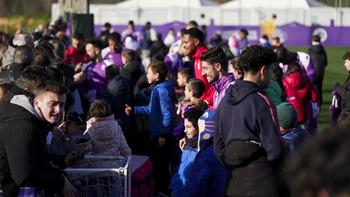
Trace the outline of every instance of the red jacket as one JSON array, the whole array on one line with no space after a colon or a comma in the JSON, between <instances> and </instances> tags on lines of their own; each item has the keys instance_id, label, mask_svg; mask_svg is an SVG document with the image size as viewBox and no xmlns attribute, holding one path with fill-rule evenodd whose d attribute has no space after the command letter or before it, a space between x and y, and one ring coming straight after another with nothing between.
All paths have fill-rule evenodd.
<instances>
[{"instance_id":1,"label":"red jacket","mask_svg":"<svg viewBox=\"0 0 350 197\"><path fill-rule=\"evenodd\" d=\"M208 103L208 105L210 108L213 104L213 100L214 92L215 92L214 88L209 85L207 79L202 74L202 63L200 60L200 55L208 50L206 46L204 45L202 45L195 53L192 57L195 60L194 65L195 77L196 79L200 79L204 84L205 86L205 90L203 94L200 98L202 100L206 100Z\"/></svg>"},{"instance_id":2,"label":"red jacket","mask_svg":"<svg viewBox=\"0 0 350 197\"><path fill-rule=\"evenodd\" d=\"M73 46L65 51L66 56L65 58L65 62L71 65L75 65L81 62L82 63L86 63L90 61L90 59L85 50L85 48L83 48L79 53Z\"/></svg>"},{"instance_id":3,"label":"red jacket","mask_svg":"<svg viewBox=\"0 0 350 197\"><path fill-rule=\"evenodd\" d=\"M300 73L292 73L285 77L283 81L283 85L285 86L285 90L284 92L286 96L288 102L290 103L296 108L298 116L298 123L302 122L308 119L309 115L309 109L310 101L315 102L318 100L318 94L316 90L313 85L304 74Z\"/></svg>"}]
</instances>

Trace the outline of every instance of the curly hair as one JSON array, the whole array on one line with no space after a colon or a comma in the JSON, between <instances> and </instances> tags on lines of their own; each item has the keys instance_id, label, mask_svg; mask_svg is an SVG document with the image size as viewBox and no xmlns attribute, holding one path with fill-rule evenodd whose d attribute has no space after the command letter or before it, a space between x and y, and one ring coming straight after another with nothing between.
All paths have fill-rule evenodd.
<instances>
[{"instance_id":1,"label":"curly hair","mask_svg":"<svg viewBox=\"0 0 350 197\"><path fill-rule=\"evenodd\" d=\"M346 60L350 60L350 51L346 52L343 56L343 60L345 61Z\"/></svg>"},{"instance_id":2,"label":"curly hair","mask_svg":"<svg viewBox=\"0 0 350 197\"><path fill-rule=\"evenodd\" d=\"M253 74L256 74L262 66L270 67L273 64L277 63L277 57L275 53L271 49L257 45L252 45L243 50L238 60L238 66L242 68L244 72L245 73L249 72Z\"/></svg>"}]
</instances>

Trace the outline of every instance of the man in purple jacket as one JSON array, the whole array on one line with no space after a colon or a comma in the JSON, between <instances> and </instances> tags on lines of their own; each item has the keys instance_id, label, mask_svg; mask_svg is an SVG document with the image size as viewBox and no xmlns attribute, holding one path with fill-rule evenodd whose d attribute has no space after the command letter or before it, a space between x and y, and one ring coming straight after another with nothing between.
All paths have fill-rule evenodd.
<instances>
[{"instance_id":1,"label":"man in purple jacket","mask_svg":"<svg viewBox=\"0 0 350 197\"><path fill-rule=\"evenodd\" d=\"M256 45L252 45L243 50L238 61L244 72L244 80L238 80L227 88L226 92L216 111L214 146L214 151L217 158L225 165L227 170L225 196L287 196L280 193L279 181L278 179L281 162L285 149L285 142L281 136L275 107L269 99L262 94L262 89L267 88L272 78L272 74L271 65L277 63L277 59L275 54L271 49Z\"/></svg>"},{"instance_id":2,"label":"man in purple jacket","mask_svg":"<svg viewBox=\"0 0 350 197\"><path fill-rule=\"evenodd\" d=\"M223 50L219 47L215 47L210 49L206 52L203 52L200 57L200 59L202 62L202 68L203 66L202 75L207 78L208 82L215 90L213 101L213 108L216 109L225 94L225 90L229 87L229 85L234 83L235 79L233 74L228 74L228 62L225 54Z\"/></svg>"}]
</instances>

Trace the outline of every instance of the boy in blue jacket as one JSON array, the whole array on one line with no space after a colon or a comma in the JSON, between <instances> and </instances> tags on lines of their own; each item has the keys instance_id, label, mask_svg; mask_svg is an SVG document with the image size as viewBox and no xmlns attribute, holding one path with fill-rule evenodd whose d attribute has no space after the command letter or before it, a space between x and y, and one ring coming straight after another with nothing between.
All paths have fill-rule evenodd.
<instances>
[{"instance_id":1,"label":"boy in blue jacket","mask_svg":"<svg viewBox=\"0 0 350 197\"><path fill-rule=\"evenodd\" d=\"M188 197L219 196L223 196L224 192L224 186L226 174L225 168L220 164L219 160L215 157L213 149L213 143L215 123L215 110L206 110L202 116L197 120L194 114L203 113L200 107L197 107L185 113L185 120L186 144L182 155L181 162L178 173L174 175L170 188L174 190L173 197Z\"/></svg>"},{"instance_id":2,"label":"boy in blue jacket","mask_svg":"<svg viewBox=\"0 0 350 197\"><path fill-rule=\"evenodd\" d=\"M156 63L151 63L148 67L146 76L149 84L156 84L151 94L150 102L148 106L138 106L133 109L127 105L125 111L128 116L134 111L134 115L149 115L151 128L151 154L150 156L155 175L156 187L154 191L165 194L170 194L168 189L170 177L169 166L171 148L173 141L172 131L176 126L175 97L175 86L173 80L164 81L168 72L167 65L163 62L158 62Z\"/></svg>"}]
</instances>

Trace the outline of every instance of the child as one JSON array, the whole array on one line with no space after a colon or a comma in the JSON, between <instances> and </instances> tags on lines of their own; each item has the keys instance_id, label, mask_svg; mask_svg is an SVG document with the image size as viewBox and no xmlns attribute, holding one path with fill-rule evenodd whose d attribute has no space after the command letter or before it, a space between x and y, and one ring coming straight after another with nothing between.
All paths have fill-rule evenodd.
<instances>
[{"instance_id":1,"label":"child","mask_svg":"<svg viewBox=\"0 0 350 197\"><path fill-rule=\"evenodd\" d=\"M173 80L165 81L168 71L166 64L163 62L159 62L155 63L151 63L147 69L147 79L149 84L156 84L151 94L151 98L148 106L138 106L134 108L134 115L149 115L150 117L151 132L150 133L152 154L151 156L152 164L155 170L156 192L168 194L169 192L167 188L170 180L169 167L170 156L169 156L172 140L172 131L176 126L175 97L175 86ZM132 111L131 106L126 105L126 110L127 115L131 115Z\"/></svg>"},{"instance_id":2,"label":"child","mask_svg":"<svg viewBox=\"0 0 350 197\"><path fill-rule=\"evenodd\" d=\"M186 147L193 147L198 146L196 153L193 148L191 152L184 151L182 155L182 161L180 166L178 175L175 175L172 183L174 183L174 196L189 196L193 197L208 196L224 196L224 187L226 171L214 154L213 143L215 124L215 110L206 110L203 115L199 118L198 123L194 117L190 118L189 113L196 113L194 109L186 113L186 130L187 140ZM176 186L176 182L181 186L176 188ZM193 138L197 136L198 142ZM189 154L196 154L193 156L187 154ZM186 164L189 165L186 169Z\"/></svg>"},{"instance_id":3,"label":"child","mask_svg":"<svg viewBox=\"0 0 350 197\"><path fill-rule=\"evenodd\" d=\"M183 111L186 106L184 100L184 93L185 87L189 80L193 78L193 70L189 68L184 68L178 72L177 81L179 88L175 90L177 97L178 104L177 115L180 115Z\"/></svg>"},{"instance_id":4,"label":"child","mask_svg":"<svg viewBox=\"0 0 350 197\"><path fill-rule=\"evenodd\" d=\"M281 135L285 140L287 145L292 153L294 153L303 141L309 137L309 134L303 129L299 126L297 125L297 121L298 117L297 112L293 105L287 102L283 102L275 108L277 108L277 114L280 127Z\"/></svg>"},{"instance_id":5,"label":"child","mask_svg":"<svg viewBox=\"0 0 350 197\"><path fill-rule=\"evenodd\" d=\"M318 95L312 83L308 79L301 66L297 62L293 62L288 64L288 68L286 72L285 77L283 81L283 85L285 86L284 94L286 95L286 100L294 106L297 111L298 115L298 123L303 128L308 131L309 115L310 111L309 107L310 101L315 102L318 100Z\"/></svg>"},{"instance_id":6,"label":"child","mask_svg":"<svg viewBox=\"0 0 350 197\"><path fill-rule=\"evenodd\" d=\"M198 120L203 113L201 109L196 107L191 110L184 113L185 119L184 123L186 136L185 138L186 144L181 156L181 162L178 168L178 172L173 176L170 187L169 188L173 190L173 196L176 197L178 196L181 197L189 196L191 172L191 169L198 151L198 136L199 132L198 127Z\"/></svg>"},{"instance_id":7,"label":"child","mask_svg":"<svg viewBox=\"0 0 350 197\"><path fill-rule=\"evenodd\" d=\"M87 116L87 127L85 133L87 132L91 137L90 141L91 151L91 155L108 156L121 156L126 157L131 155L131 151L125 139L121 128L118 124L110 110L107 103L103 100L99 99L92 102L90 106ZM103 194L112 194L116 195L120 194L120 187L112 187L119 184L118 183L119 180L110 174L109 172L99 174L98 180L93 178L89 180L91 184L89 185L98 185L97 182L104 183L110 183L96 188L94 187L90 189L91 196L100 196L102 191ZM83 160L78 164L82 167L107 168L111 168L114 166L119 166L118 161L108 161L104 162L98 161L91 161Z\"/></svg>"},{"instance_id":8,"label":"child","mask_svg":"<svg viewBox=\"0 0 350 197\"><path fill-rule=\"evenodd\" d=\"M231 60L230 63L230 67L231 69L230 68L229 73L231 73L232 70L232 72L234 75L235 79L243 79L243 72L242 68L240 68L238 64L238 59L240 58L235 58Z\"/></svg>"},{"instance_id":9,"label":"child","mask_svg":"<svg viewBox=\"0 0 350 197\"><path fill-rule=\"evenodd\" d=\"M285 100L285 97L283 93L282 89L280 85L280 81L282 84L282 81L281 81L283 73L282 68L278 67L280 66L276 64L272 64L274 65L271 65L272 72L273 74L272 79L268 88L264 89L264 94L273 102L275 106L277 106L282 103L283 100Z\"/></svg>"}]
</instances>

